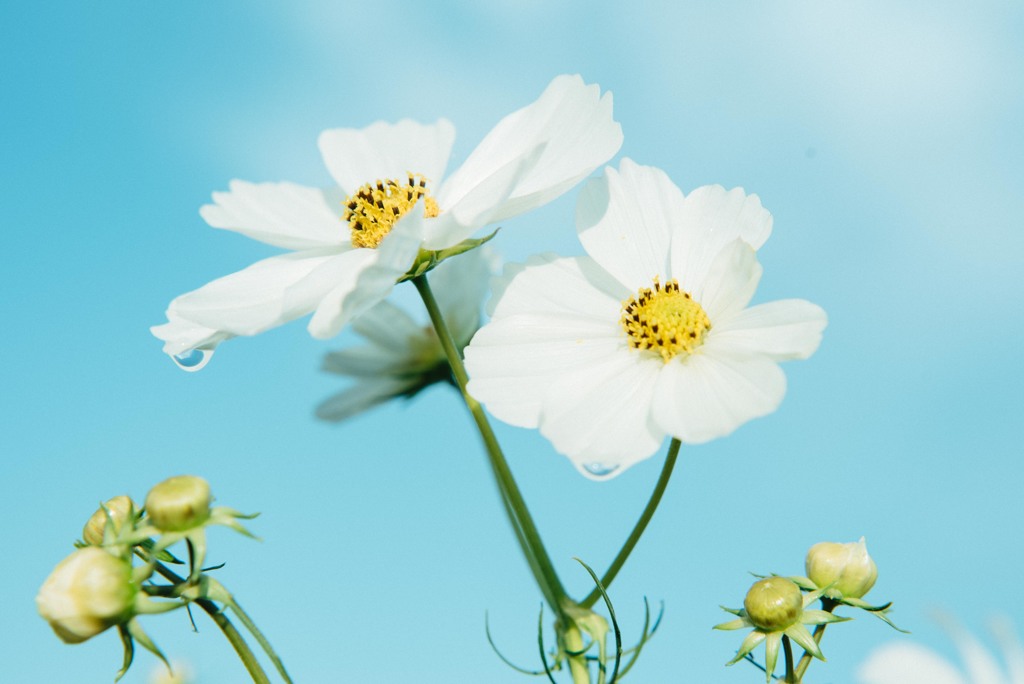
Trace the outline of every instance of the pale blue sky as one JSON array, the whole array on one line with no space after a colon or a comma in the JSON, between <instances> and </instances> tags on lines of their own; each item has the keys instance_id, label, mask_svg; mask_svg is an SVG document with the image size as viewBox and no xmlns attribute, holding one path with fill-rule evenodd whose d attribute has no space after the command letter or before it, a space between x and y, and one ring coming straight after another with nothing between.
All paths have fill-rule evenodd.
<instances>
[{"instance_id":1,"label":"pale blue sky","mask_svg":"<svg viewBox=\"0 0 1024 684\"><path fill-rule=\"evenodd\" d=\"M812 542L866 537L881 574L871 598L896 601L895 619L925 644L950 649L927 611L945 607L974 629L1000 611L1024 623L1011 597L1024 564L1021 447L1024 230L1020 196L1024 175L1024 6L1010 2L540 3L391 3L387 12L356 3L64 3L60 8L8 3L0 11L3 107L0 131L0 197L7 251L0 314L5 321L0 481L8 556L1 597L0 652L8 682L109 682L121 661L116 633L66 648L36 615L32 597L100 500L125 492L141 499L151 484L187 471L209 478L220 503L264 514L251 524L262 544L213 531L210 561L228 563L220 575L273 639L298 682L521 682L491 654L482 629L486 609L498 643L518 662L533 666L538 595L514 546L469 420L453 392L440 387L337 427L316 423L311 411L340 385L317 370L321 355L352 340L314 341L300 323L225 344L207 369L191 375L174 368L148 331L175 295L275 252L269 247L205 226L196 209L232 179L327 183L314 141L321 129L403 118L451 118L458 130L455 165L502 115L529 102L559 73L578 73L612 91L626 139L621 154L665 169L684 190L714 182L755 191L775 217L775 232L760 255L766 271L757 300L799 296L821 304L831 315L822 348L810 361L786 366L790 391L780 411L710 445L685 449L663 505L612 593L627 639L639 631L643 597L667 603L663 628L630 677L633 682L760 682L752 667L723 668L740 639L709 628L727 618L717 604L739 606L752 571L797 574ZM588 482L534 433L504 427L499 431L558 568L574 593L589 589L574 555L601 569L616 551L658 474L660 456L607 483ZM199 635L176 613L143 622L169 655L192 662L205 684L244 682L244 674L214 627L198 615ZM576 253L572 193L535 214L508 222L495 245L510 260L545 250ZM814 681L847 682L870 649L899 635L867 617L829 631L823 647L831 663L812 665ZM141 653L127 684L144 682L154 660Z\"/></svg>"}]
</instances>

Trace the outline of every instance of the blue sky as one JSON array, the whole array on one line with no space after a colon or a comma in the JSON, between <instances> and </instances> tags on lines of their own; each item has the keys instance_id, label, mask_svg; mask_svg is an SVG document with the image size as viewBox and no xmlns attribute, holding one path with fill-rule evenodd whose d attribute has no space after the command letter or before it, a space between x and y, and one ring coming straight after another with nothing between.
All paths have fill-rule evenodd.
<instances>
[{"instance_id":1,"label":"blue sky","mask_svg":"<svg viewBox=\"0 0 1024 684\"><path fill-rule=\"evenodd\" d=\"M328 183L314 142L321 129L387 120L451 118L458 130L453 168L502 115L533 100L557 73L577 73L611 91L626 138L621 155L665 169L684 190L712 182L756 192L775 217L774 235L760 253L765 270L758 301L797 296L822 304L831 318L822 347L810 361L786 366L790 391L780 411L712 444L684 449L665 501L612 593L627 636L640 630L643 596L667 604L664 625L632 674L633 682L759 681L753 668L723 668L739 638L709 630L726 617L717 604L739 606L752 571L796 574L811 543L866 537L881 574L871 598L896 601L894 617L922 643L949 650L928 612L942 607L976 630L994 613L1022 617L1007 600L1023 566L1021 434L1024 236L1020 203L1024 158L1024 8L1015 3L540 3L393 3L386 11L351 3L68 3L58 12L10 2L0 12L3 103L0 167L5 244L4 287L0 501L9 552L1 605L0 652L9 681L109 681L120 662L119 643L112 632L75 648L61 645L35 613L32 597L100 500L125 492L141 499L151 484L186 471L208 478L220 503L263 514L252 525L262 544L213 531L211 560L228 562L221 575L274 641L298 681L520 681L492 655L482 632L485 609L497 642L518 662L533 664L538 595L514 546L469 420L454 393L440 387L337 427L315 422L312 408L341 385L318 370L321 355L353 340L312 341L301 323L225 344L207 369L189 375L172 366L148 331L174 296L275 252L263 245L205 226L196 209L232 179ZM501 428L510 461L566 584L579 595L590 588L573 555L602 568L615 553L658 474L660 456L605 484L586 481L536 433ZM190 661L203 682L243 682L244 674L210 623L193 635L184 614L144 622L170 656ZM509 221L494 244L511 261L545 249L579 254L572 225L574 192L536 213ZM829 665L813 664L814 681L847 682L871 648L899 636L876 620L860 619L825 637ZM153 660L143 654L125 682L144 682Z\"/></svg>"}]
</instances>

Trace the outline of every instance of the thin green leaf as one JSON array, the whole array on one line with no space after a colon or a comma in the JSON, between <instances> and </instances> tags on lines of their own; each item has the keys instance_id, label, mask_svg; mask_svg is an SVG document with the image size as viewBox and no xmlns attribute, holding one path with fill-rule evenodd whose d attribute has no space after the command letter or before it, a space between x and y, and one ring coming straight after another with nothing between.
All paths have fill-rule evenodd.
<instances>
[{"instance_id":1,"label":"thin green leaf","mask_svg":"<svg viewBox=\"0 0 1024 684\"><path fill-rule=\"evenodd\" d=\"M548 663L546 656L543 638L543 622L544 606L542 602L540 610L540 613L538 621L538 644L540 656L544 667L544 671L551 684L557 684L553 677L553 675Z\"/></svg>"},{"instance_id":2,"label":"thin green leaf","mask_svg":"<svg viewBox=\"0 0 1024 684\"><path fill-rule=\"evenodd\" d=\"M538 676L545 673L541 670L527 670L516 665L504 656L497 647L493 640L489 627L489 616L485 610L485 632L488 642L492 649L502 662L514 670L520 673L532 676Z\"/></svg>"}]
</instances>

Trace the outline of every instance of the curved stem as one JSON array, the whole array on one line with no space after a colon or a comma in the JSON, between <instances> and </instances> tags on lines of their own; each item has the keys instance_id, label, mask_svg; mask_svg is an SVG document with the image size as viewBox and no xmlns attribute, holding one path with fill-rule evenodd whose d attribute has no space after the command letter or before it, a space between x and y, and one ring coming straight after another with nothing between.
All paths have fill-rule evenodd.
<instances>
[{"instance_id":1,"label":"curved stem","mask_svg":"<svg viewBox=\"0 0 1024 684\"><path fill-rule=\"evenodd\" d=\"M629 536L607 570L602 577L601 583L606 589L616 577L645 530L660 502L672 473L677 459L681 444L678 439L673 438L670 443L662 470L646 506L641 514ZM588 608L594 605L601 596L600 591L595 588L579 604Z\"/></svg>"},{"instance_id":2,"label":"curved stem","mask_svg":"<svg viewBox=\"0 0 1024 684\"><path fill-rule=\"evenodd\" d=\"M786 667L786 673L783 681L789 684L798 684L800 680L794 675L793 652L791 642L788 636L784 635L782 637Z\"/></svg>"},{"instance_id":3,"label":"curved stem","mask_svg":"<svg viewBox=\"0 0 1024 684\"><path fill-rule=\"evenodd\" d=\"M798 664L796 670L797 681L801 681L803 676L810 664L813 657L805 651ZM827 623L816 626L812 636L816 643L820 645ZM821 598L822 608L825 612L832 613L839 604L829 599Z\"/></svg>"},{"instance_id":4,"label":"curved stem","mask_svg":"<svg viewBox=\"0 0 1024 684\"><path fill-rule=\"evenodd\" d=\"M539 533L518 487L483 408L467 391L468 376L459 350L448 328L424 274L412 279L428 311L431 321L441 343L459 389L479 431L508 516L535 579L545 598L560 620L566 620L565 607L569 600L544 546Z\"/></svg>"},{"instance_id":5,"label":"curved stem","mask_svg":"<svg viewBox=\"0 0 1024 684\"><path fill-rule=\"evenodd\" d=\"M236 652L255 684L271 684L271 681L259 663L255 655L249 647L242 636L228 618L214 602L206 599L198 599L193 602L206 612L226 637ZM178 585L185 584L186 580L175 573L161 563L157 562L155 568L158 573L166 579Z\"/></svg>"},{"instance_id":6,"label":"curved stem","mask_svg":"<svg viewBox=\"0 0 1024 684\"><path fill-rule=\"evenodd\" d=\"M246 629L252 634L266 654L270 658L278 672L287 684L292 684L292 680L286 670L283 662L271 645L269 641L251 618L237 602L233 599L225 605L231 608Z\"/></svg>"}]
</instances>

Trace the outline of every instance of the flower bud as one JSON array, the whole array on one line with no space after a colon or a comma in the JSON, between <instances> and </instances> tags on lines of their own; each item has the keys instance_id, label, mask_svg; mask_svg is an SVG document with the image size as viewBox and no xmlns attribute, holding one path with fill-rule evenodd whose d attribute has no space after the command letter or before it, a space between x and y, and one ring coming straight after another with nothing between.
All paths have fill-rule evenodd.
<instances>
[{"instance_id":1,"label":"flower bud","mask_svg":"<svg viewBox=\"0 0 1024 684\"><path fill-rule=\"evenodd\" d=\"M42 617L47 620L57 635L66 643L80 643L100 633L113 625L125 622L132 617L138 587L133 580L131 563L95 546L80 548L58 564L42 586L36 598L37 610Z\"/></svg>"},{"instance_id":2,"label":"flower bud","mask_svg":"<svg viewBox=\"0 0 1024 684\"><path fill-rule=\"evenodd\" d=\"M126 522L128 522L136 509L134 502L127 495L120 495L109 500L91 516L83 529L83 539L88 544L96 546L102 545L104 540L104 532L109 518L115 534L121 530Z\"/></svg>"},{"instance_id":3,"label":"flower bud","mask_svg":"<svg viewBox=\"0 0 1024 684\"><path fill-rule=\"evenodd\" d=\"M150 521L156 528L166 532L179 532L199 527L209 518L212 498L209 485L204 479L196 476L183 475L170 478L153 487L146 497L145 508Z\"/></svg>"},{"instance_id":4,"label":"flower bud","mask_svg":"<svg viewBox=\"0 0 1024 684\"><path fill-rule=\"evenodd\" d=\"M769 631L782 631L798 621L801 616L803 608L803 596L799 587L791 580L781 577L768 577L753 583L744 600L744 606L749 620L758 628Z\"/></svg>"},{"instance_id":5,"label":"flower bud","mask_svg":"<svg viewBox=\"0 0 1024 684\"><path fill-rule=\"evenodd\" d=\"M807 577L819 587L829 586L846 598L861 598L872 588L877 578L877 568L867 551L863 536L858 542L844 543L824 542L813 545L807 555L805 563Z\"/></svg>"}]
</instances>

